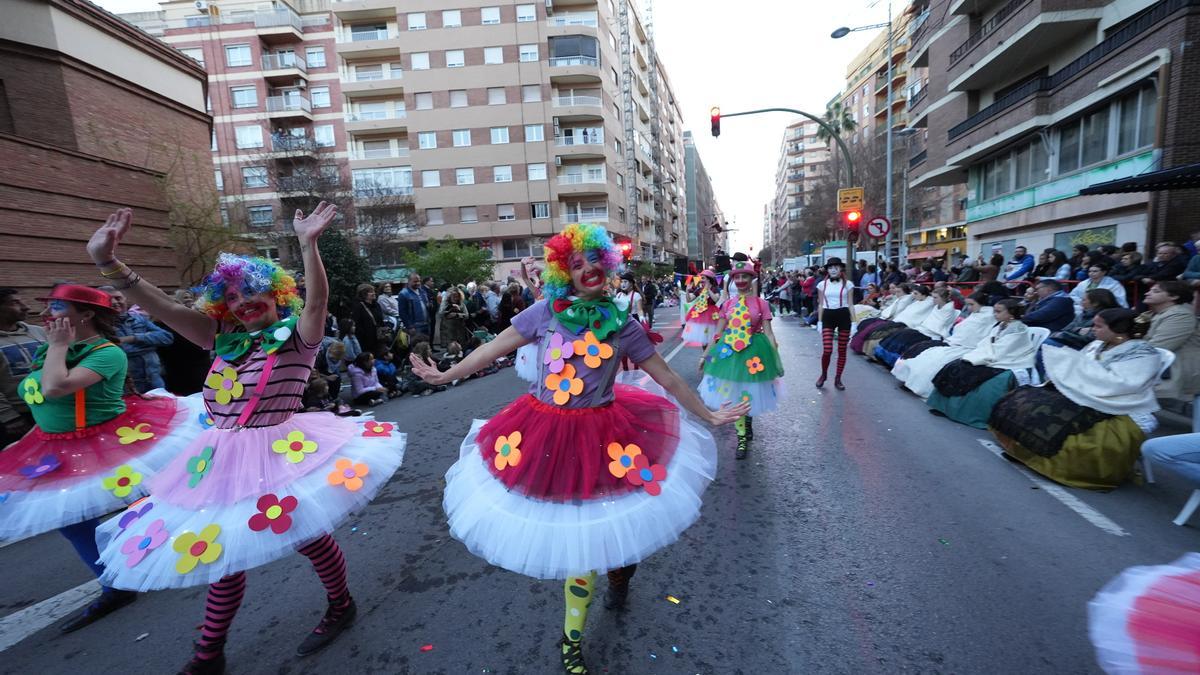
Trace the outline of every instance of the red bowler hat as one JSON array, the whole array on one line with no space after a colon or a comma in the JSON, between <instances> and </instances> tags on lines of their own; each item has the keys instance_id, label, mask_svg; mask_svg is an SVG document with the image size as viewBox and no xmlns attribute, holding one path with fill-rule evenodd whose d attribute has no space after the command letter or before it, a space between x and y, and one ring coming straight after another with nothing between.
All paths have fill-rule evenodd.
<instances>
[{"instance_id":1,"label":"red bowler hat","mask_svg":"<svg viewBox=\"0 0 1200 675\"><path fill-rule=\"evenodd\" d=\"M70 284L61 284L54 287L47 297L36 298L40 301L59 300L96 306L112 310L112 298L107 292L85 286Z\"/></svg>"}]
</instances>

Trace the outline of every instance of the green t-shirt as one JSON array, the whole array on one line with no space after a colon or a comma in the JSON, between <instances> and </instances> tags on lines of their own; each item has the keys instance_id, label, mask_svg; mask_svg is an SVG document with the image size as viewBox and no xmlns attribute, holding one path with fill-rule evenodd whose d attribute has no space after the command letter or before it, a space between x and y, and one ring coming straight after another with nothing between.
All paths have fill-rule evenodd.
<instances>
[{"instance_id":1,"label":"green t-shirt","mask_svg":"<svg viewBox=\"0 0 1200 675\"><path fill-rule=\"evenodd\" d=\"M85 389L86 413L86 426L94 426L115 418L127 409L122 398L127 370L127 357L122 349L114 345L90 350L76 363L68 355L68 369L85 368L101 375L101 380ZM75 431L75 394L50 399L41 395L42 368L38 368L18 385L18 393L27 403L38 427L47 433L62 433Z\"/></svg>"}]
</instances>

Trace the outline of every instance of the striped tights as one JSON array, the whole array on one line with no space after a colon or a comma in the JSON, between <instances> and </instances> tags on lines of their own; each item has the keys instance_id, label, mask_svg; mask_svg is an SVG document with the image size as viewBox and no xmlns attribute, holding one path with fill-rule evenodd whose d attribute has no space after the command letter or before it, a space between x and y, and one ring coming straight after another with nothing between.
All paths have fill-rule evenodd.
<instances>
[{"instance_id":1,"label":"striped tights","mask_svg":"<svg viewBox=\"0 0 1200 675\"><path fill-rule=\"evenodd\" d=\"M823 328L822 333L822 378L827 374L833 350L833 335L836 329L830 328ZM840 380L846 364L849 335L847 331L837 330L838 357L835 377Z\"/></svg>"},{"instance_id":2,"label":"striped tights","mask_svg":"<svg viewBox=\"0 0 1200 675\"><path fill-rule=\"evenodd\" d=\"M201 629L201 636L197 643L197 656L201 658L214 658L221 653L228 632L245 594L246 578L245 572L239 571L210 585L207 596L204 622ZM344 557L338 545L330 535L326 534L299 549L298 552L308 557L325 587L330 603L344 604L349 602L346 568Z\"/></svg>"}]
</instances>

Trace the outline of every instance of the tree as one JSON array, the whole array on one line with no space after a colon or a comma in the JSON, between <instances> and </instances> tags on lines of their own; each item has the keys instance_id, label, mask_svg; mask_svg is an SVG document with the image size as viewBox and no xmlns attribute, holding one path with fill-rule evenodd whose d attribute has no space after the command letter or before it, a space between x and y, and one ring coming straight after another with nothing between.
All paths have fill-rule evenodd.
<instances>
[{"instance_id":1,"label":"tree","mask_svg":"<svg viewBox=\"0 0 1200 675\"><path fill-rule=\"evenodd\" d=\"M764 267L775 264L774 255L774 248L769 245L761 248L758 255L758 258Z\"/></svg>"},{"instance_id":2,"label":"tree","mask_svg":"<svg viewBox=\"0 0 1200 675\"><path fill-rule=\"evenodd\" d=\"M341 230L330 228L319 238L318 245L328 278L330 289L329 310L339 317L348 316L356 295L357 286L371 281L372 272L370 264L356 252L351 242Z\"/></svg>"},{"instance_id":3,"label":"tree","mask_svg":"<svg viewBox=\"0 0 1200 675\"><path fill-rule=\"evenodd\" d=\"M848 108L840 101L835 101L828 106L823 119L826 125L834 130L833 135L824 127L818 127L817 137L832 149L833 173L835 184L839 182L841 161L838 156L839 146L834 140L834 133L837 137L854 132L857 128L857 124Z\"/></svg>"},{"instance_id":4,"label":"tree","mask_svg":"<svg viewBox=\"0 0 1200 675\"><path fill-rule=\"evenodd\" d=\"M431 277L437 281L455 284L464 284L470 281L492 278L495 265L491 258L491 252L475 244L461 242L449 235L441 240L430 239L421 249L407 251L404 256L404 262L410 269L424 277Z\"/></svg>"}]
</instances>

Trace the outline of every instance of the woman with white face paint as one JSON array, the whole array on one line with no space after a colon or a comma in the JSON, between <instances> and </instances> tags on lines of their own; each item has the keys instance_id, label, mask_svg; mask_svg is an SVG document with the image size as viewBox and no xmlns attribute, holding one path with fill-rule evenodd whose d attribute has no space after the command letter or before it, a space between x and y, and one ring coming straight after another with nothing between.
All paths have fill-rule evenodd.
<instances>
[{"instance_id":1,"label":"woman with white face paint","mask_svg":"<svg viewBox=\"0 0 1200 675\"><path fill-rule=\"evenodd\" d=\"M840 258L831 257L825 266L826 278L817 284L818 324L821 328L822 342L822 374L814 385L819 388L823 387L827 379L827 373L832 355L834 333L837 332L838 350L838 358L834 385L839 390L846 389L841 378L844 371L851 328L851 307L853 303L853 284L844 277L844 266Z\"/></svg>"}]
</instances>

